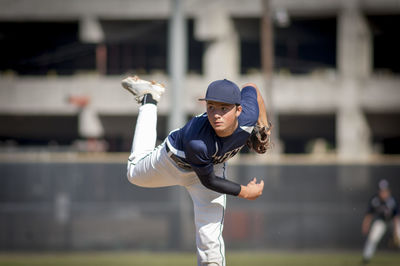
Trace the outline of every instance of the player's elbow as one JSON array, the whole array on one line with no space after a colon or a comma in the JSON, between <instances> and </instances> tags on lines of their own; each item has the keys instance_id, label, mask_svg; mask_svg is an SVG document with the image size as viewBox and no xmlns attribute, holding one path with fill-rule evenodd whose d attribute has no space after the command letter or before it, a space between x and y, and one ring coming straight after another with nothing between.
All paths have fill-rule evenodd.
<instances>
[{"instance_id":1,"label":"player's elbow","mask_svg":"<svg viewBox=\"0 0 400 266\"><path fill-rule=\"evenodd\" d=\"M215 185L214 178L211 178L207 176L208 177L204 176L199 178L202 185L207 188L213 190L215 190Z\"/></svg>"},{"instance_id":2,"label":"player's elbow","mask_svg":"<svg viewBox=\"0 0 400 266\"><path fill-rule=\"evenodd\" d=\"M200 178L200 181L203 186L209 189L212 189L212 187L211 183L208 179L204 178Z\"/></svg>"}]
</instances>

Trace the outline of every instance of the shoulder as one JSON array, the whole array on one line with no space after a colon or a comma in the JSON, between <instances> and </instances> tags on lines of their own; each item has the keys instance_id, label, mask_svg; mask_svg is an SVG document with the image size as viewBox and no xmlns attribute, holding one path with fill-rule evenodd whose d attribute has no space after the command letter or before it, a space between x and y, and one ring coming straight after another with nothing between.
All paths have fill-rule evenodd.
<instances>
[{"instance_id":1,"label":"shoulder","mask_svg":"<svg viewBox=\"0 0 400 266\"><path fill-rule=\"evenodd\" d=\"M189 153L202 153L206 151L207 150L207 146L204 140L195 139L188 141L188 143L186 145L186 151Z\"/></svg>"},{"instance_id":2,"label":"shoulder","mask_svg":"<svg viewBox=\"0 0 400 266\"><path fill-rule=\"evenodd\" d=\"M199 134L201 134L205 131L207 131L208 124L207 126L208 121L206 113L204 113L192 118L182 129L183 132L186 140L194 138L198 138Z\"/></svg>"},{"instance_id":3,"label":"shoulder","mask_svg":"<svg viewBox=\"0 0 400 266\"><path fill-rule=\"evenodd\" d=\"M190 164L195 165L203 165L210 164L212 159L211 150L212 147L208 143L203 140L195 139L188 141L185 148L186 158L186 159Z\"/></svg>"},{"instance_id":4,"label":"shoulder","mask_svg":"<svg viewBox=\"0 0 400 266\"><path fill-rule=\"evenodd\" d=\"M199 126L199 125L203 126L207 124L208 123L208 119L207 114L206 112L203 113L198 115L192 118L192 120L191 120L194 125Z\"/></svg>"},{"instance_id":5,"label":"shoulder","mask_svg":"<svg viewBox=\"0 0 400 266\"><path fill-rule=\"evenodd\" d=\"M259 108L257 100L257 93L256 89L252 86L244 86L241 92L242 100L241 99L242 112L240 116L239 117L239 124L242 125L249 126L253 126L256 124L259 114ZM247 83L244 85L249 84L254 84L252 83Z\"/></svg>"},{"instance_id":6,"label":"shoulder","mask_svg":"<svg viewBox=\"0 0 400 266\"><path fill-rule=\"evenodd\" d=\"M397 204L396 200L392 195L387 201L387 205L391 208L393 209L397 208Z\"/></svg>"},{"instance_id":7,"label":"shoulder","mask_svg":"<svg viewBox=\"0 0 400 266\"><path fill-rule=\"evenodd\" d=\"M242 86L241 95L242 98L241 103L242 106L248 104L246 103L253 104L255 103L253 102L257 102L257 94L258 88L256 84L252 83L248 82L250 83L246 83Z\"/></svg>"},{"instance_id":8,"label":"shoulder","mask_svg":"<svg viewBox=\"0 0 400 266\"><path fill-rule=\"evenodd\" d=\"M250 97L251 98L255 98L253 99L257 100L257 87L252 85L247 85L249 86L243 86L241 92L241 94L242 100ZM246 83L249 84L253 84L251 83Z\"/></svg>"}]
</instances>

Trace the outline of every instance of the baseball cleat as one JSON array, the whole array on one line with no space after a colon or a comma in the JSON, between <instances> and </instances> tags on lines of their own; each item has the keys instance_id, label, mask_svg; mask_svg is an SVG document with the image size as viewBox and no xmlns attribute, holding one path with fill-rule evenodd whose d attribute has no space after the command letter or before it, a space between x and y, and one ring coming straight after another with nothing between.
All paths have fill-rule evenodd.
<instances>
[{"instance_id":1,"label":"baseball cleat","mask_svg":"<svg viewBox=\"0 0 400 266\"><path fill-rule=\"evenodd\" d=\"M150 93L155 101L159 101L162 95L165 91L165 87L161 84L154 81L148 81L140 79L137 75L132 77L128 77L122 80L121 84L123 88L127 90L134 95L139 104L144 95Z\"/></svg>"}]
</instances>

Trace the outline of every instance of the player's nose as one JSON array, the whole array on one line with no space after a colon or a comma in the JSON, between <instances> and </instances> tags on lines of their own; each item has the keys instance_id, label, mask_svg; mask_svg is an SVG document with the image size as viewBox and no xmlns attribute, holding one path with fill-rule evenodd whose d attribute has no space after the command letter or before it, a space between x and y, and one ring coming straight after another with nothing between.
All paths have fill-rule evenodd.
<instances>
[{"instance_id":1,"label":"player's nose","mask_svg":"<svg viewBox=\"0 0 400 266\"><path fill-rule=\"evenodd\" d=\"M214 111L214 117L218 118L217 117L219 118L222 117L223 113L222 111L217 109L217 110Z\"/></svg>"},{"instance_id":2,"label":"player's nose","mask_svg":"<svg viewBox=\"0 0 400 266\"><path fill-rule=\"evenodd\" d=\"M212 117L215 118L215 119L220 117L220 114L216 111L215 110L212 114Z\"/></svg>"},{"instance_id":3,"label":"player's nose","mask_svg":"<svg viewBox=\"0 0 400 266\"><path fill-rule=\"evenodd\" d=\"M217 113L214 117L216 121L221 122L221 120L222 116L218 114Z\"/></svg>"}]
</instances>

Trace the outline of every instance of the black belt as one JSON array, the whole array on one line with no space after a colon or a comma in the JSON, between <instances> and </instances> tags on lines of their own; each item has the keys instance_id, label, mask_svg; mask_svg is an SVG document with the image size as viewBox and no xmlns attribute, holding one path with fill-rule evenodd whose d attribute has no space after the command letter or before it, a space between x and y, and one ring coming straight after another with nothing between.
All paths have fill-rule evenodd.
<instances>
[{"instance_id":1,"label":"black belt","mask_svg":"<svg viewBox=\"0 0 400 266\"><path fill-rule=\"evenodd\" d=\"M165 143L165 145L167 153L169 156L175 163L178 167L184 170L188 170L192 171L193 170L192 167L185 162L180 158L171 152L169 148L167 143Z\"/></svg>"}]
</instances>

